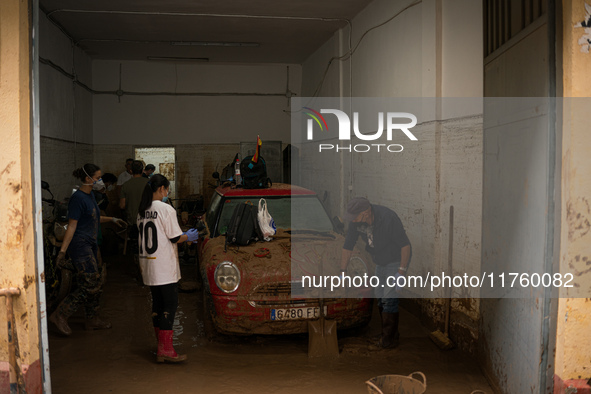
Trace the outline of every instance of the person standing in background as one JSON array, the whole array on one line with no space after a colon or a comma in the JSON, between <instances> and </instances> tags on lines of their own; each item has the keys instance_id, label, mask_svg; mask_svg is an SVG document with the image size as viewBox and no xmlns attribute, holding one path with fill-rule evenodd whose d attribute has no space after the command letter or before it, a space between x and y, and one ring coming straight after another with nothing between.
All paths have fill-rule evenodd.
<instances>
[{"instance_id":1,"label":"person standing in background","mask_svg":"<svg viewBox=\"0 0 591 394\"><path fill-rule=\"evenodd\" d=\"M124 184L132 178L131 170L131 166L134 160L135 159L129 158L127 158L125 166L126 170L119 175L118 178L117 185L120 189L121 188L123 184Z\"/></svg>"},{"instance_id":2,"label":"person standing in background","mask_svg":"<svg viewBox=\"0 0 591 394\"><path fill-rule=\"evenodd\" d=\"M137 214L144 189L149 179L143 177L143 165L141 161L135 160L131 164L132 178L122 186L120 195L119 206L122 210L125 210L125 216L128 223L132 227L129 231L136 236L132 239L137 240L137 230L136 226L137 218Z\"/></svg>"},{"instance_id":3,"label":"person standing in background","mask_svg":"<svg viewBox=\"0 0 591 394\"><path fill-rule=\"evenodd\" d=\"M105 193L107 197L109 203L104 212L109 216L121 217L121 211L119 208L119 201L116 188L118 177L111 173L105 173L102 177L103 181L105 185Z\"/></svg>"},{"instance_id":4,"label":"person standing in background","mask_svg":"<svg viewBox=\"0 0 591 394\"><path fill-rule=\"evenodd\" d=\"M146 178L150 178L153 174L155 170L155 166L153 164L149 164L145 166L144 172L142 176Z\"/></svg>"},{"instance_id":5,"label":"person standing in background","mask_svg":"<svg viewBox=\"0 0 591 394\"><path fill-rule=\"evenodd\" d=\"M101 211L106 211L110 203L108 192L112 191L117 181L117 177L111 173L106 173L102 175L102 179L104 186L104 188L100 190L92 190L96 201Z\"/></svg>"}]
</instances>

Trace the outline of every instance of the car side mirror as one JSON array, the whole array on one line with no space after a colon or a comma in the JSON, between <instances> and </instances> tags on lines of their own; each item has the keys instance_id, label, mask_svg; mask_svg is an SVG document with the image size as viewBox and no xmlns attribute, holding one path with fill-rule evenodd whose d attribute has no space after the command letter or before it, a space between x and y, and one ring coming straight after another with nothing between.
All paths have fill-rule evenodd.
<instances>
[{"instance_id":1,"label":"car side mirror","mask_svg":"<svg viewBox=\"0 0 591 394\"><path fill-rule=\"evenodd\" d=\"M340 234L344 234L344 224L338 216L334 216L333 220L334 228L335 226L335 231Z\"/></svg>"}]
</instances>

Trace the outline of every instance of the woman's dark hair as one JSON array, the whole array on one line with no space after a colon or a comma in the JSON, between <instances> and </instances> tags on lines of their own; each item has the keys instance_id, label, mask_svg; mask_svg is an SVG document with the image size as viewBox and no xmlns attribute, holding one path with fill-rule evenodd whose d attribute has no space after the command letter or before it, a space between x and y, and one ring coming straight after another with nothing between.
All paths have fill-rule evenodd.
<instances>
[{"instance_id":1,"label":"woman's dark hair","mask_svg":"<svg viewBox=\"0 0 591 394\"><path fill-rule=\"evenodd\" d=\"M103 182L106 183L116 184L118 179L117 176L112 173L104 173L102 176Z\"/></svg>"},{"instance_id":2,"label":"woman's dark hair","mask_svg":"<svg viewBox=\"0 0 591 394\"><path fill-rule=\"evenodd\" d=\"M145 186L139 206L138 213L142 216L145 211L149 209L152 203L153 193L157 191L160 187L164 186L165 188L169 187L170 183L165 176L159 174L155 174L150 178L149 182Z\"/></svg>"},{"instance_id":3,"label":"woman's dark hair","mask_svg":"<svg viewBox=\"0 0 591 394\"><path fill-rule=\"evenodd\" d=\"M100 170L100 168L94 164L89 163L85 163L82 167L77 169L73 171L73 176L80 180L84 183L86 179L87 176L91 178L96 172Z\"/></svg>"}]
</instances>

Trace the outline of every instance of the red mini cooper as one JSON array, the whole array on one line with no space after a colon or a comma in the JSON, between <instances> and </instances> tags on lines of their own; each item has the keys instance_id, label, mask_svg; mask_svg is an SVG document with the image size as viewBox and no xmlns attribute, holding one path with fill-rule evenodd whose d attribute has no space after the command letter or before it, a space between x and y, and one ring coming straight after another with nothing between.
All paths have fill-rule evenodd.
<instances>
[{"instance_id":1,"label":"red mini cooper","mask_svg":"<svg viewBox=\"0 0 591 394\"><path fill-rule=\"evenodd\" d=\"M268 189L246 189L220 186L216 190L204 218L208 233L199 243L198 249L200 269L204 284L204 301L206 317L210 316L216 330L223 333L240 334L281 334L304 333L308 330L307 322L320 316L320 304L324 305L325 318L336 320L338 328L350 328L365 325L370 321L372 303L367 289L357 289L352 297L346 290L328 292L307 282L309 289L304 289L301 277L340 275L340 260L344 237L334 230L333 224L315 193L307 189L286 184L274 184ZM237 204L250 202L257 207L260 198L266 199L268 210L277 226L277 233L270 242L260 241L245 246L225 245L227 227ZM367 255L356 250L349 264L347 275L363 276L368 273ZM318 266L318 260L322 260L322 267ZM318 297L323 297L322 304Z\"/></svg>"}]
</instances>

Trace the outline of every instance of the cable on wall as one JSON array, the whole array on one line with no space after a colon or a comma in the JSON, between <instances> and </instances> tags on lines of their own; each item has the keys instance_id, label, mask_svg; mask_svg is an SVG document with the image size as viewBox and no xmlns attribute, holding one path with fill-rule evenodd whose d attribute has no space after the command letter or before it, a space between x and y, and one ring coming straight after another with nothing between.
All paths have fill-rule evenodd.
<instances>
[{"instance_id":1,"label":"cable on wall","mask_svg":"<svg viewBox=\"0 0 591 394\"><path fill-rule=\"evenodd\" d=\"M323 85L331 65L333 61L337 60L341 61L349 59L356 51L363 40L369 32L383 26L387 24L403 13L407 10L417 5L422 3L422 0L418 0L408 5L385 21L366 30L362 35L355 46L344 54L340 56L334 56L329 60L322 78L312 96L313 97L317 97ZM352 24L351 26L351 32L352 30Z\"/></svg>"},{"instance_id":2,"label":"cable on wall","mask_svg":"<svg viewBox=\"0 0 591 394\"><path fill-rule=\"evenodd\" d=\"M132 96L203 96L207 97L212 96L239 96L250 97L254 96L271 97L285 97L285 92L277 93L262 93L240 92L229 92L225 93L215 92L148 92L126 91L121 89L121 87L117 90L96 90L90 87L78 79L76 75L68 72L61 67L50 60L45 58L39 57L39 62L49 66L56 70L71 80L75 84L83 88L92 94L103 95L114 95L120 97L127 95Z\"/></svg>"}]
</instances>

